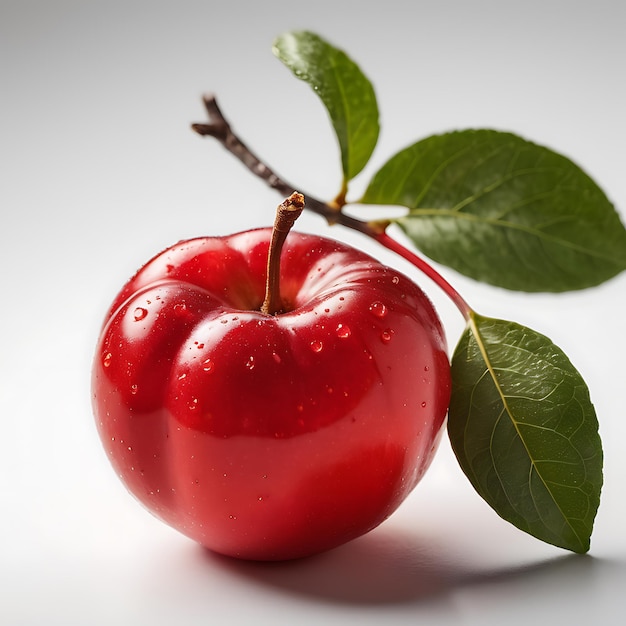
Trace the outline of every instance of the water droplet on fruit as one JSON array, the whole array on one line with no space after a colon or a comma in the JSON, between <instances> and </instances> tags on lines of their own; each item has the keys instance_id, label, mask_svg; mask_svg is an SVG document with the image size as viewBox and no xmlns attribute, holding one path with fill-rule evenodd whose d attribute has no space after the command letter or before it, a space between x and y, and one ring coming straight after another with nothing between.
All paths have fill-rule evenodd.
<instances>
[{"instance_id":1,"label":"water droplet on fruit","mask_svg":"<svg viewBox=\"0 0 626 626\"><path fill-rule=\"evenodd\" d=\"M203 369L205 372L209 372L213 371L214 367L214 365L213 361L209 358L204 361L203 365Z\"/></svg>"},{"instance_id":2,"label":"water droplet on fruit","mask_svg":"<svg viewBox=\"0 0 626 626\"><path fill-rule=\"evenodd\" d=\"M310 347L313 352L317 353L321 352L323 348L323 344L321 340L315 340L310 343Z\"/></svg>"},{"instance_id":3,"label":"water droplet on fruit","mask_svg":"<svg viewBox=\"0 0 626 626\"><path fill-rule=\"evenodd\" d=\"M381 339L384 343L388 343L390 342L392 338L393 332L391 329L386 329L382 331L381 335Z\"/></svg>"},{"instance_id":4,"label":"water droplet on fruit","mask_svg":"<svg viewBox=\"0 0 626 626\"><path fill-rule=\"evenodd\" d=\"M191 402L188 405L189 410L194 410L197 408L198 404L198 398L193 398Z\"/></svg>"},{"instance_id":5,"label":"water droplet on fruit","mask_svg":"<svg viewBox=\"0 0 626 626\"><path fill-rule=\"evenodd\" d=\"M381 302L378 301L373 303L369 308L370 312L377 317L382 318L386 317L387 311L387 307Z\"/></svg>"},{"instance_id":6,"label":"water droplet on fruit","mask_svg":"<svg viewBox=\"0 0 626 626\"><path fill-rule=\"evenodd\" d=\"M246 362L245 366L250 370L254 369L255 365L255 361L254 356L250 356Z\"/></svg>"},{"instance_id":7,"label":"water droplet on fruit","mask_svg":"<svg viewBox=\"0 0 626 626\"><path fill-rule=\"evenodd\" d=\"M174 305L174 311L176 311L178 313L183 313L186 309L186 304L184 303L178 303Z\"/></svg>"},{"instance_id":8,"label":"water droplet on fruit","mask_svg":"<svg viewBox=\"0 0 626 626\"><path fill-rule=\"evenodd\" d=\"M350 329L347 325L339 323L336 329L336 333L338 337L342 339L346 339L350 337L351 335L351 331Z\"/></svg>"},{"instance_id":9,"label":"water droplet on fruit","mask_svg":"<svg viewBox=\"0 0 626 626\"><path fill-rule=\"evenodd\" d=\"M134 320L137 321L143 320L147 315L148 313L147 309L141 307L137 307L134 311Z\"/></svg>"},{"instance_id":10,"label":"water droplet on fruit","mask_svg":"<svg viewBox=\"0 0 626 626\"><path fill-rule=\"evenodd\" d=\"M203 349L204 347L204 343L201 343L196 341L195 343L198 349Z\"/></svg>"},{"instance_id":11,"label":"water droplet on fruit","mask_svg":"<svg viewBox=\"0 0 626 626\"><path fill-rule=\"evenodd\" d=\"M429 371L429 367L427 366L425 366L424 369L425 372L428 372Z\"/></svg>"},{"instance_id":12,"label":"water droplet on fruit","mask_svg":"<svg viewBox=\"0 0 626 626\"><path fill-rule=\"evenodd\" d=\"M130 390L132 395L136 395L138 391L138 385L136 384L132 384Z\"/></svg>"},{"instance_id":13,"label":"water droplet on fruit","mask_svg":"<svg viewBox=\"0 0 626 626\"><path fill-rule=\"evenodd\" d=\"M421 404L421 407L424 408L428 405L427 404L424 400Z\"/></svg>"},{"instance_id":14,"label":"water droplet on fruit","mask_svg":"<svg viewBox=\"0 0 626 626\"><path fill-rule=\"evenodd\" d=\"M275 363L279 364L281 363L281 359L280 355L275 352L273 352L272 355L273 359L275 362Z\"/></svg>"},{"instance_id":15,"label":"water droplet on fruit","mask_svg":"<svg viewBox=\"0 0 626 626\"><path fill-rule=\"evenodd\" d=\"M112 354L109 352L105 354L103 358L103 365L106 369L107 368L111 365L112 358Z\"/></svg>"},{"instance_id":16,"label":"water droplet on fruit","mask_svg":"<svg viewBox=\"0 0 626 626\"><path fill-rule=\"evenodd\" d=\"M398 276L394 276L392 279L392 284L396 285L398 284L400 280Z\"/></svg>"}]
</instances>

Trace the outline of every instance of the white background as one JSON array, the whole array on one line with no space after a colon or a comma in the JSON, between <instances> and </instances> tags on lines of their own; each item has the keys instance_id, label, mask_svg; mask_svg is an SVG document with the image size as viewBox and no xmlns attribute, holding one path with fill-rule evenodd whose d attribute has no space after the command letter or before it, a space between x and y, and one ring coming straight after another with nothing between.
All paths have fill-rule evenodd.
<instances>
[{"instance_id":1,"label":"white background","mask_svg":"<svg viewBox=\"0 0 626 626\"><path fill-rule=\"evenodd\" d=\"M456 128L488 127L512 131L562 152L582 166L604 188L624 219L626 209L624 85L626 4L614 1L438 2L388 0L382 3L317 2L178 2L0 0L0 316L0 624L434 624L622 623L626 583L624 378L626 273L598 288L575 294L527 296L483 286L443 270L474 308L484 314L512 318L550 336L568 354L589 384L600 420L605 452L605 487L589 556L579 557L542 544L502 522L474 493L444 442L428 475L398 512L374 532L332 552L303 561L279 564L242 563L211 555L150 516L124 490L102 452L91 414L89 382L91 357L104 310L128 276L158 250L184 237L227 233L271 223L278 198L213 141L191 133L189 123L204 120L201 92L216 91L223 110L246 142L286 178L320 198L331 199L340 185L337 148L320 101L270 54L271 41L281 32L299 27L314 30L349 52L373 81L379 97L383 130L372 164L353 186L357 198L369 176L395 151L430 134ZM396 258L353 233L327 227L318 217L305 215L297 227L352 242L418 279L439 308L453 348L462 330L462 318L436 288ZM296 155L285 147L295 137L302 147Z\"/></svg>"}]
</instances>

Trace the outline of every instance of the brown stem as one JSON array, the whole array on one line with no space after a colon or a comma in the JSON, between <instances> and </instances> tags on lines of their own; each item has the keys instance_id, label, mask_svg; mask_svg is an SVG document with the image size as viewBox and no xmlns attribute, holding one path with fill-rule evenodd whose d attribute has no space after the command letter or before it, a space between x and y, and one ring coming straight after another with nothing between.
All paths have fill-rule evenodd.
<instances>
[{"instance_id":1,"label":"brown stem","mask_svg":"<svg viewBox=\"0 0 626 626\"><path fill-rule=\"evenodd\" d=\"M305 206L304 195L294 191L285 201L278 206L268 253L267 274L265 299L261 307L261 312L272 315L279 313L283 310L283 303L280 292L280 261L282 249L287 236L296 220L302 212Z\"/></svg>"}]
</instances>

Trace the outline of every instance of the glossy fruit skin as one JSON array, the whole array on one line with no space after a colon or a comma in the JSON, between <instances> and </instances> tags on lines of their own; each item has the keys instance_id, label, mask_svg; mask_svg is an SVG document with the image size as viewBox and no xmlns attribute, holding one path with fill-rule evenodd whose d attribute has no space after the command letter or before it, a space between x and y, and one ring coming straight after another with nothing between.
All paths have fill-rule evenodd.
<instances>
[{"instance_id":1,"label":"glossy fruit skin","mask_svg":"<svg viewBox=\"0 0 626 626\"><path fill-rule=\"evenodd\" d=\"M424 293L409 279L352 247L316 236L290 233L281 258L281 291L286 311L273 316L259 312L264 295L270 229L259 229L224 237L209 237L180 242L153 258L124 286L107 313L96 350L92 375L93 407L99 434L111 463L130 492L157 517L213 551L243 559L280 560L306 556L338 546L375 528L401 504L431 464L445 421L450 393L450 371L444 334L438 316Z\"/></svg>"}]
</instances>

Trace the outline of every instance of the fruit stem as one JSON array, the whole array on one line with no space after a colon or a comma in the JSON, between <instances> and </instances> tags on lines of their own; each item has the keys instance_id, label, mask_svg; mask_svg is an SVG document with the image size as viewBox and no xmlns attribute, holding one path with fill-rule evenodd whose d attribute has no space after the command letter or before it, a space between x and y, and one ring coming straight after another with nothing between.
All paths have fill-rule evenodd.
<instances>
[{"instance_id":1,"label":"fruit stem","mask_svg":"<svg viewBox=\"0 0 626 626\"><path fill-rule=\"evenodd\" d=\"M283 246L288 234L305 207L304 195L294 192L277 207L276 215L271 237L268 256L265 298L261 308L262 313L273 315L280 313L283 309L283 303L280 292L280 260Z\"/></svg>"}]
</instances>

